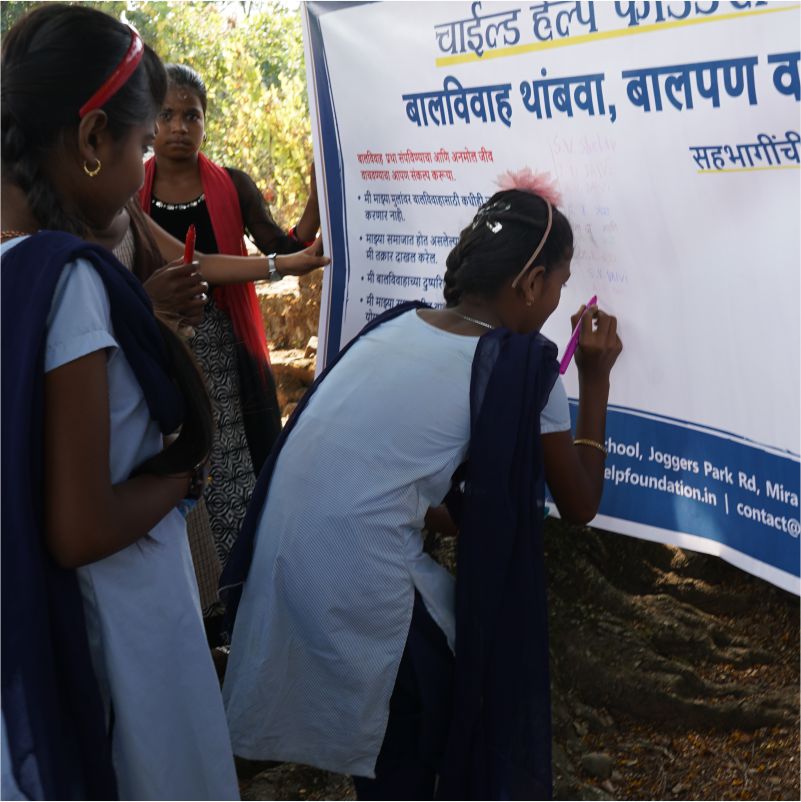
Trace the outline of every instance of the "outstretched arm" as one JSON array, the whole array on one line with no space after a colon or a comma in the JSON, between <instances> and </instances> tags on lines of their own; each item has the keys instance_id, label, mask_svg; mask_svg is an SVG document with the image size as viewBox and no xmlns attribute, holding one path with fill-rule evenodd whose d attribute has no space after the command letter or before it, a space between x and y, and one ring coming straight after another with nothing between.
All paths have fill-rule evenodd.
<instances>
[{"instance_id":1,"label":"outstretched arm","mask_svg":"<svg viewBox=\"0 0 801 802\"><path fill-rule=\"evenodd\" d=\"M263 256L237 256L222 254L203 254L197 251L195 255L202 277L211 284L220 285L265 280L268 276L268 259ZM279 254L276 258L276 268L281 274L300 276L331 263L329 258L322 256L322 244L319 240L307 249L289 254ZM158 225L152 218L148 217L148 224L165 262L171 262L173 267L181 263L183 255L183 244Z\"/></svg>"}]
</instances>

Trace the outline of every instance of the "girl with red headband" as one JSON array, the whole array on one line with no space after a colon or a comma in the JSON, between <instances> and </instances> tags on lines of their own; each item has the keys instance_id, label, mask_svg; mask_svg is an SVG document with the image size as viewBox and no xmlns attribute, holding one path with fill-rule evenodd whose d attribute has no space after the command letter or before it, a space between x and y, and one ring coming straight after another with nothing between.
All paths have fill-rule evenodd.
<instances>
[{"instance_id":1,"label":"girl with red headband","mask_svg":"<svg viewBox=\"0 0 801 802\"><path fill-rule=\"evenodd\" d=\"M156 115L167 88L161 61L129 27L91 8L46 4L20 21L3 39L2 60L2 798L61 799L234 799L238 790L218 683L205 638L182 512L202 493L213 427L209 400L190 354L168 328L157 321L140 283L106 250L86 241L93 231L105 230L143 181L142 155L152 142Z\"/></svg>"},{"instance_id":2,"label":"girl with red headband","mask_svg":"<svg viewBox=\"0 0 801 802\"><path fill-rule=\"evenodd\" d=\"M247 232L269 261L260 278L274 280L280 277L282 268L272 256L298 251L313 241L320 223L315 186L312 180L309 200L297 226L287 235L276 225L252 179L242 171L218 166L201 153L207 108L206 87L197 72L183 65L167 65L169 88L159 117L153 159L146 163L146 179L140 195L143 210L175 238L182 241L190 224L194 224L197 232L196 249L205 254L220 253L246 255L243 235ZM204 495L218 554L224 564L234 541L260 469L280 431L281 422L260 312L253 283L234 272L216 277L203 320L190 344L207 379L218 425L211 463L213 481ZM294 270L295 276L308 270Z\"/></svg>"}]
</instances>

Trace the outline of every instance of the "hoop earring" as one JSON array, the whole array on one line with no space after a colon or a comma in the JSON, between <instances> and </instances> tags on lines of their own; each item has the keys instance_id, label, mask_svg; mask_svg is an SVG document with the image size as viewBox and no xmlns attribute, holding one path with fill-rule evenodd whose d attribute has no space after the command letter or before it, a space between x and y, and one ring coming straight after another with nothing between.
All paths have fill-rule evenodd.
<instances>
[{"instance_id":1,"label":"hoop earring","mask_svg":"<svg viewBox=\"0 0 801 802\"><path fill-rule=\"evenodd\" d=\"M96 159L97 164L96 168L90 170L87 165L86 159L83 163L83 169L85 173L88 177L93 178L97 176L101 170L102 165L99 159Z\"/></svg>"}]
</instances>

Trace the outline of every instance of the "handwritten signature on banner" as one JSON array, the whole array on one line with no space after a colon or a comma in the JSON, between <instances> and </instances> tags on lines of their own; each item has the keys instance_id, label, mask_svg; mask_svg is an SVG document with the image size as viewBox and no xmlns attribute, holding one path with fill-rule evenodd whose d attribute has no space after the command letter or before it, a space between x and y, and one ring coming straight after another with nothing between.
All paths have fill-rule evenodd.
<instances>
[{"instance_id":1,"label":"handwritten signature on banner","mask_svg":"<svg viewBox=\"0 0 801 802\"><path fill-rule=\"evenodd\" d=\"M726 145L691 146L689 149L700 173L738 172L746 170L783 169L799 166L799 144L801 137L797 131L786 131L784 140L779 140L777 136L764 133L758 134L755 142Z\"/></svg>"},{"instance_id":2,"label":"handwritten signature on banner","mask_svg":"<svg viewBox=\"0 0 801 802\"><path fill-rule=\"evenodd\" d=\"M672 107L680 111L693 109L701 100L711 103L713 108L720 107L722 94L731 98L746 97L749 105L757 105L755 70L759 62L758 55L711 61L623 70L620 77L626 82L626 94L631 105L645 112L664 110L663 96ZM460 121L466 124L478 119L483 123L496 122L495 110L504 126L511 127L512 109L509 99L511 84L465 87L453 76L446 76L441 90L402 94L408 121L420 127L432 123L437 126L453 125ZM577 112L591 117L607 115L613 124L618 116L615 103L606 104L604 96L605 73L547 78L547 70L541 69L541 79L520 82L519 91L524 108L540 119L551 119L558 113L572 118ZM798 102L801 98L801 81L799 77L800 51L767 55L767 62L773 69L773 86L775 91Z\"/></svg>"},{"instance_id":3,"label":"handwritten signature on banner","mask_svg":"<svg viewBox=\"0 0 801 802\"><path fill-rule=\"evenodd\" d=\"M607 30L600 30L596 17L596 8L594 2L541 2L498 12L494 4L486 4L494 10L490 13L482 13L483 2L472 2L470 17L434 24L434 37L439 55L436 64L441 67L483 59L519 55L548 48L673 28L727 20L742 17L797 10L797 4L769 4L764 0L753 2L718 2L711 0L704 2L613 2L615 25Z\"/></svg>"}]
</instances>

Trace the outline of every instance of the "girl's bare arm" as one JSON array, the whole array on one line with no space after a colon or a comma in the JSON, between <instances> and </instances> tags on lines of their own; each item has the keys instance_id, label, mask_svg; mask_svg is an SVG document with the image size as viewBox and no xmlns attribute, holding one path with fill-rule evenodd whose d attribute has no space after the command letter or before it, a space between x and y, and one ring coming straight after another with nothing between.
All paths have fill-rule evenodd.
<instances>
[{"instance_id":1,"label":"girl's bare arm","mask_svg":"<svg viewBox=\"0 0 801 802\"><path fill-rule=\"evenodd\" d=\"M238 256L223 254L205 254L195 252L201 274L205 280L214 285L234 284L268 279L269 269L267 256ZM321 245L319 241L308 249L291 254L281 254L276 257L276 269L284 275L303 275L315 269L326 265L331 261L322 255ZM148 224L165 262L182 261L184 245L148 217Z\"/></svg>"},{"instance_id":2,"label":"girl's bare arm","mask_svg":"<svg viewBox=\"0 0 801 802\"><path fill-rule=\"evenodd\" d=\"M189 486L189 474L166 477L144 475L113 485L110 477L109 456L110 438L108 388L105 351L96 351L48 372L45 377L45 415L44 438L45 474L44 502L46 541L52 556L63 567L72 568L99 560L124 548L144 536L185 496Z\"/></svg>"},{"instance_id":3,"label":"girl's bare arm","mask_svg":"<svg viewBox=\"0 0 801 802\"><path fill-rule=\"evenodd\" d=\"M562 518L575 523L585 524L596 516L600 504L604 480L604 453L598 448L587 445L575 445L572 434L568 431L543 435L542 441L546 480ZM575 440L585 439L603 445L605 438L606 413L609 391L609 374L622 349L622 344L617 334L616 319L596 309L592 315L586 315L583 320L576 360L579 374L579 406ZM583 307L571 319L575 327Z\"/></svg>"}]
</instances>

